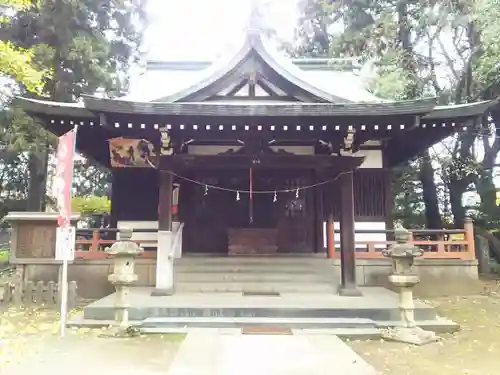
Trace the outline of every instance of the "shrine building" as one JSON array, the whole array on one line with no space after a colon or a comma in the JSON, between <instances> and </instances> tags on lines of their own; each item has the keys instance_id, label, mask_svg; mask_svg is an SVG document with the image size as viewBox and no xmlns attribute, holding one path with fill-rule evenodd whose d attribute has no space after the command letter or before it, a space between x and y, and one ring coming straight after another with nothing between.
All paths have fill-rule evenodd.
<instances>
[{"instance_id":1,"label":"shrine building","mask_svg":"<svg viewBox=\"0 0 500 375\"><path fill-rule=\"evenodd\" d=\"M365 266L386 261L381 268L386 275L391 268L380 252L391 244L393 226L392 220L391 169L457 132L483 128L490 110L497 103L488 101L460 105L438 106L435 98L406 101L388 101L377 98L365 88L366 80L356 73L355 60L289 59L272 49L258 32L249 30L238 51L218 62L151 62L128 96L117 98L84 96L80 103L62 103L24 98L15 99L26 112L40 120L50 132L60 136L77 126L77 151L90 160L108 168L112 172L111 211L111 228L129 228L134 230L133 239L146 249L144 256L155 269L156 277L140 277L139 285L154 286L156 295L173 293L175 259L192 256L267 257L269 262L278 257L317 257L336 261L341 271L340 294L359 295L357 285L370 284L368 276L359 277L356 264L362 261ZM457 229L461 236L456 242L443 231L414 232L414 243L427 249L423 262L447 261L462 262L469 273L475 260L471 223L470 227ZM116 237L100 238L98 233L78 249L75 264L106 259L102 244L112 243Z\"/></svg>"}]
</instances>

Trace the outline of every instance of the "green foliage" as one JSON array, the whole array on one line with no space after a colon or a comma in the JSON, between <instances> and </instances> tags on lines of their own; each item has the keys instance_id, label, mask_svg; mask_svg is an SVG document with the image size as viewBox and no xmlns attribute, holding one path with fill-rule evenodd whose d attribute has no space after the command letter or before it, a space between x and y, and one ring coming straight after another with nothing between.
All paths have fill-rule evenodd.
<instances>
[{"instance_id":1,"label":"green foliage","mask_svg":"<svg viewBox=\"0 0 500 375\"><path fill-rule=\"evenodd\" d=\"M76 160L74 166L74 181L73 188L76 195L87 195L106 196L109 194L111 185L111 175L110 171L87 160Z\"/></svg>"},{"instance_id":2,"label":"green foliage","mask_svg":"<svg viewBox=\"0 0 500 375\"><path fill-rule=\"evenodd\" d=\"M461 103L497 97L500 93L500 44L497 39L500 34L500 2L496 0L466 0L445 2L404 0L372 0L331 2L332 6L326 6L322 0L303 0L298 28L298 40L294 56L310 56L355 57L373 67L374 78L369 82L369 88L379 97L394 100L414 99L432 96L438 96L440 104ZM432 162L421 170L422 162L417 160L413 165L402 166L395 176L393 187L395 203L395 219L402 221L412 221L416 225L421 225L423 217L431 220L426 211L440 214L447 223L452 216L459 224L469 207L464 208L460 198L472 189L477 192L481 200L480 205L474 207L477 217L486 222L500 222L500 209L495 194L497 190L494 183L497 155L500 150L500 137L492 141L472 131L460 135L443 144L439 153L432 153ZM481 143L485 152L477 152L477 143ZM494 123L500 122L500 118L494 118Z\"/></svg>"},{"instance_id":3,"label":"green foliage","mask_svg":"<svg viewBox=\"0 0 500 375\"><path fill-rule=\"evenodd\" d=\"M55 8L50 0L41 0L39 7L27 9L18 13L6 31L10 38L18 47L33 48L35 52L34 59L42 66L53 68L54 75L53 79L46 80L45 90L54 100L65 101L75 101L82 93L93 94L99 87L109 91L121 92L126 85L128 68L138 55L138 47L141 41L142 30L140 22L144 17L142 0L104 2L96 0L62 1Z\"/></svg>"},{"instance_id":4,"label":"green foliage","mask_svg":"<svg viewBox=\"0 0 500 375\"><path fill-rule=\"evenodd\" d=\"M0 41L0 74L12 78L17 82L23 85L27 90L37 94L41 94L43 90L43 79L48 76L47 71L37 69L32 62L33 51L16 48L11 42Z\"/></svg>"},{"instance_id":5,"label":"green foliage","mask_svg":"<svg viewBox=\"0 0 500 375\"><path fill-rule=\"evenodd\" d=\"M500 18L500 3L496 0L471 0L471 11L473 19L479 30L481 39L481 48L482 52L480 58L474 60L474 67L475 79L481 90L486 90L493 86L498 86L500 71L500 65L498 64L500 53L500 45L498 42L498 37L500 34L500 25L498 21ZM498 89L495 91L498 93Z\"/></svg>"},{"instance_id":6,"label":"green foliage","mask_svg":"<svg viewBox=\"0 0 500 375\"><path fill-rule=\"evenodd\" d=\"M408 164L397 167L393 170L392 193L394 198L393 205L393 210L392 217L395 222L399 222L404 228L412 228L425 227L425 209L422 197L422 184L418 178L417 162L411 160Z\"/></svg>"},{"instance_id":7,"label":"green foliage","mask_svg":"<svg viewBox=\"0 0 500 375\"><path fill-rule=\"evenodd\" d=\"M110 212L111 204L110 200L106 197L98 196L90 196L77 196L72 198L72 208L73 212L78 212L85 216L93 215L106 214Z\"/></svg>"},{"instance_id":8,"label":"green foliage","mask_svg":"<svg viewBox=\"0 0 500 375\"><path fill-rule=\"evenodd\" d=\"M18 48L14 44L7 40L0 40L0 75L8 77L14 80L25 87L29 91L38 94L42 93L44 79L49 76L47 69L41 69L33 63L33 51L28 49ZM0 0L0 24L6 25L11 21L10 12L19 11L29 8L32 4L32 0Z\"/></svg>"},{"instance_id":9,"label":"green foliage","mask_svg":"<svg viewBox=\"0 0 500 375\"><path fill-rule=\"evenodd\" d=\"M6 249L0 249L0 264L2 263L6 263L8 261L9 257L9 251Z\"/></svg>"},{"instance_id":10,"label":"green foliage","mask_svg":"<svg viewBox=\"0 0 500 375\"><path fill-rule=\"evenodd\" d=\"M335 21L331 11L332 6L325 0L300 0L299 5L301 10L301 14L299 18L299 24L295 31L296 37L296 43L288 52L295 57L322 57L330 55L330 38L329 29Z\"/></svg>"},{"instance_id":11,"label":"green foliage","mask_svg":"<svg viewBox=\"0 0 500 375\"><path fill-rule=\"evenodd\" d=\"M412 83L412 76L400 66L396 65L392 66L390 65L380 67L377 76L370 81L369 84L370 88L375 95L382 98L394 100L403 100L407 98L407 87Z\"/></svg>"},{"instance_id":12,"label":"green foliage","mask_svg":"<svg viewBox=\"0 0 500 375\"><path fill-rule=\"evenodd\" d=\"M20 87L8 91L26 94L25 89L34 91L32 96L45 96L51 100L67 102L74 102L83 94L95 94L97 89L103 89L107 92L122 93L127 89L128 71L138 56L144 22L144 0L109 1L91 0L67 0L54 2L53 0L1 0L0 5L22 5L9 8L8 17L2 25L2 40L8 43L10 60L2 57L0 47L0 73L16 75ZM46 161L56 142L55 137L49 134L31 118L15 108L10 108L0 120L0 145L10 153L19 153L12 160L25 160L23 165L27 166L28 175L23 175L24 183L16 191L28 192L28 210L38 210L43 208L47 169ZM78 186L83 194L106 194L110 174L92 166L86 169L77 167L74 174L81 177ZM41 87L34 87L38 76L26 67L15 65L23 59L43 74ZM81 175L92 179L92 183L83 183ZM11 51L23 52L23 56L12 57ZM4 62L8 64L9 71L1 68ZM9 162L8 167L16 165ZM102 182L97 181L100 175Z\"/></svg>"},{"instance_id":13,"label":"green foliage","mask_svg":"<svg viewBox=\"0 0 500 375\"><path fill-rule=\"evenodd\" d=\"M10 106L7 110L2 113L0 140L7 145L6 149L11 152L18 153L29 152L40 153L46 151L48 145L56 146L57 138L52 134L47 132L39 121L29 116L22 110L18 107L14 106Z\"/></svg>"}]
</instances>

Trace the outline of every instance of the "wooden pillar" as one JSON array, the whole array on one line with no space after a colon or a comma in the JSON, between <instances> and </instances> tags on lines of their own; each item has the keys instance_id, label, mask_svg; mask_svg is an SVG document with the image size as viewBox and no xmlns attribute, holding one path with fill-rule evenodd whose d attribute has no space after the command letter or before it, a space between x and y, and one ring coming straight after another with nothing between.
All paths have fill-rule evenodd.
<instances>
[{"instance_id":1,"label":"wooden pillar","mask_svg":"<svg viewBox=\"0 0 500 375\"><path fill-rule=\"evenodd\" d=\"M331 211L328 216L326 227L327 250L327 257L330 258L334 258L335 256L335 249L334 228L334 221L333 214Z\"/></svg>"},{"instance_id":2,"label":"wooden pillar","mask_svg":"<svg viewBox=\"0 0 500 375\"><path fill-rule=\"evenodd\" d=\"M116 192L118 187L117 175L117 171L115 169L112 173L112 180L110 190L108 193L108 199L110 200L111 204L109 218L109 224L110 228L118 228L117 202L116 198L117 194ZM117 235L116 231L111 233L107 235L109 239L116 239Z\"/></svg>"},{"instance_id":3,"label":"wooden pillar","mask_svg":"<svg viewBox=\"0 0 500 375\"><path fill-rule=\"evenodd\" d=\"M152 293L153 296L165 296L172 295L174 291L174 271L173 264L174 260L173 247L172 218L172 201L173 175L168 171L159 171L158 220L158 234L157 253L156 276L156 283L155 288Z\"/></svg>"},{"instance_id":4,"label":"wooden pillar","mask_svg":"<svg viewBox=\"0 0 500 375\"><path fill-rule=\"evenodd\" d=\"M353 171L340 176L340 198L341 202L340 217L340 234L341 256L341 284L339 290L339 294L343 296L360 296L361 294L356 284L356 260L355 233L353 181Z\"/></svg>"},{"instance_id":5,"label":"wooden pillar","mask_svg":"<svg viewBox=\"0 0 500 375\"><path fill-rule=\"evenodd\" d=\"M314 214L315 212L314 223L315 238L314 245L315 245L314 252L317 253L325 253L324 234L324 221L323 198L323 186L317 186L314 190L314 203L315 207ZM315 182L316 183L320 182L320 178L316 175Z\"/></svg>"}]
</instances>

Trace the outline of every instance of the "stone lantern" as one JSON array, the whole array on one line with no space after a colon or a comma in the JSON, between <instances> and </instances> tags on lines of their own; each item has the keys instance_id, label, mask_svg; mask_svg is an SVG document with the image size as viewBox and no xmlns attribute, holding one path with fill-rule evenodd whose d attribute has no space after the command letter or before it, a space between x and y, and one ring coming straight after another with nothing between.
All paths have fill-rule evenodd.
<instances>
[{"instance_id":1,"label":"stone lantern","mask_svg":"<svg viewBox=\"0 0 500 375\"><path fill-rule=\"evenodd\" d=\"M110 247L106 249L106 253L114 257L114 264L113 273L108 276L108 280L113 284L116 290L115 297L115 315L116 325L113 330L113 335L118 336L127 335L130 327L128 316L130 286L138 280L138 276L135 273L135 258L144 251L134 242L130 241L132 234L132 230L120 230L120 241L116 242Z\"/></svg>"},{"instance_id":2,"label":"stone lantern","mask_svg":"<svg viewBox=\"0 0 500 375\"><path fill-rule=\"evenodd\" d=\"M408 343L416 345L421 345L439 340L434 332L426 331L417 326L414 317L413 287L420 282L418 274L414 272L413 264L415 258L423 255L424 251L417 247L409 243L411 239L411 233L400 226L395 232L396 244L392 245L389 249L382 252L384 256L392 259L392 272L389 277L389 282L397 288L399 293L400 325L390 329L382 336L387 339Z\"/></svg>"}]
</instances>

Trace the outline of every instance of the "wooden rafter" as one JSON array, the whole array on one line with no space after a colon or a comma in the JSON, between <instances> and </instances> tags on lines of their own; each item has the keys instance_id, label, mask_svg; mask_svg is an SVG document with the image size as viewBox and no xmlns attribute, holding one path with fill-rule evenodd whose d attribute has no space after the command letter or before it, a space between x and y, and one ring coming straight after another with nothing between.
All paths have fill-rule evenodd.
<instances>
[{"instance_id":1,"label":"wooden rafter","mask_svg":"<svg viewBox=\"0 0 500 375\"><path fill-rule=\"evenodd\" d=\"M245 78L242 78L240 82L235 82L235 83L227 92L225 96L235 96L239 90L241 90L248 82L249 81Z\"/></svg>"},{"instance_id":2,"label":"wooden rafter","mask_svg":"<svg viewBox=\"0 0 500 375\"><path fill-rule=\"evenodd\" d=\"M254 70L250 72L248 76L248 95L250 98L254 98L256 95L256 81L257 83L256 71Z\"/></svg>"},{"instance_id":3,"label":"wooden rafter","mask_svg":"<svg viewBox=\"0 0 500 375\"><path fill-rule=\"evenodd\" d=\"M258 72L257 77L258 83L261 88L272 97L275 97L280 98L288 95L287 93L265 79L266 78L259 73Z\"/></svg>"}]
</instances>

